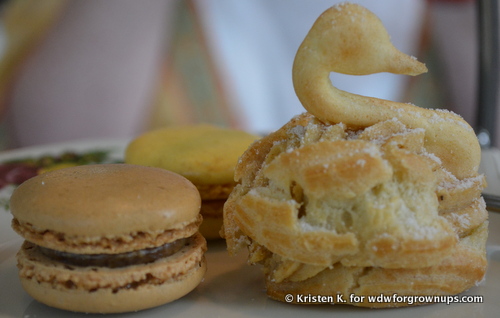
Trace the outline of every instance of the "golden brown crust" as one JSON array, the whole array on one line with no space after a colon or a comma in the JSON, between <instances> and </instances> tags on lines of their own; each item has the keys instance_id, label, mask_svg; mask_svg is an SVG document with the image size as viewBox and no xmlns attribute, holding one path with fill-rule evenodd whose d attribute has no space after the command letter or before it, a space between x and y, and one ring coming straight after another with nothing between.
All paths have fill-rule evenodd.
<instances>
[{"instance_id":1,"label":"golden brown crust","mask_svg":"<svg viewBox=\"0 0 500 318\"><path fill-rule=\"evenodd\" d=\"M343 125L326 125L307 115L302 115L310 120L306 125L300 120L295 121L295 126L287 124L287 137L278 142L276 136L284 135L282 130L269 137L273 145L268 151L250 149L250 153L268 154L264 161L257 158L254 162L263 162L252 179L245 177L227 201L225 211L225 229L229 248L235 242L239 242L236 232L241 231L273 252L290 259L311 264L327 266L341 260L344 264L352 266L381 266L390 268L433 265L439 262L457 242L455 230L438 212L439 203L436 194L438 181L424 148L414 146L422 143L423 135L419 130L408 129L398 121L390 120L372 126L370 130L358 131L347 131ZM382 138L380 133L370 136L372 131L392 131L392 135L399 138ZM238 168L253 160L247 152ZM266 142L267 136L254 145ZM413 147L417 152L407 151Z\"/></svg>"},{"instance_id":2,"label":"golden brown crust","mask_svg":"<svg viewBox=\"0 0 500 318\"><path fill-rule=\"evenodd\" d=\"M488 218L488 212L486 208L486 205L482 197L478 197L471 200L468 206L457 208L457 210L452 211L444 213L440 213L452 226L457 234L460 238L468 235L474 230L482 225Z\"/></svg>"},{"instance_id":3,"label":"golden brown crust","mask_svg":"<svg viewBox=\"0 0 500 318\"><path fill-rule=\"evenodd\" d=\"M422 275L422 283L433 287L421 289L426 293L458 293L470 287L483 277L486 266L484 247L487 234L487 212L479 192L485 184L483 175L459 180L444 168L441 161L426 151L423 140L425 135L418 129L410 129L394 118L361 130L348 130L343 124L333 125L325 124L306 113L295 118L281 129L257 142L245 153L236 169L240 182L224 206L224 235L230 252L234 253L243 246L250 246L249 262L264 264L270 296L279 299L289 292L320 293L322 285L339 288L338 274L355 276L368 271L373 272L362 284L380 285L379 292L394 290L403 295L408 288L412 275ZM386 280L398 272L396 281Z\"/></svg>"},{"instance_id":4,"label":"golden brown crust","mask_svg":"<svg viewBox=\"0 0 500 318\"><path fill-rule=\"evenodd\" d=\"M54 307L73 311L105 313L135 311L160 305L172 301L185 295L197 286L201 281L206 270L204 254L206 250L206 242L201 235L197 234L191 238L186 246L175 254L149 264L137 265L114 269L97 267L85 267L69 266L49 259L37 251L33 244L25 242L18 255L19 274L23 285L30 295L41 302Z\"/></svg>"},{"instance_id":5,"label":"golden brown crust","mask_svg":"<svg viewBox=\"0 0 500 318\"><path fill-rule=\"evenodd\" d=\"M136 233L156 233L170 229L178 229L194 221L198 217L201 201L198 191L192 183L182 176L162 169L123 164L81 166L58 170L42 174L27 181L17 188L11 197L10 206L13 216L22 224L31 224L40 232L47 230L71 236L82 237L121 237Z\"/></svg>"},{"instance_id":6,"label":"golden brown crust","mask_svg":"<svg viewBox=\"0 0 500 318\"><path fill-rule=\"evenodd\" d=\"M297 295L342 295L341 299L347 304L364 307L396 307L426 304L424 303L412 303L412 300L397 302L391 297L392 295L405 296L455 295L476 285L482 280L485 274L487 265L485 254L485 244L487 237L487 221L466 238L462 239L453 249L450 255L434 266L429 267L388 269L379 267L349 267L338 263L321 271L308 279L297 281L288 280L283 282L278 282L268 273L274 269L267 268L266 282L267 292L270 297L279 301L285 301L285 295L290 294L294 295L294 302L297 303ZM358 296L378 296L382 294L389 296L389 301L369 301L368 297L364 297L364 302L352 302L351 294Z\"/></svg>"}]
</instances>

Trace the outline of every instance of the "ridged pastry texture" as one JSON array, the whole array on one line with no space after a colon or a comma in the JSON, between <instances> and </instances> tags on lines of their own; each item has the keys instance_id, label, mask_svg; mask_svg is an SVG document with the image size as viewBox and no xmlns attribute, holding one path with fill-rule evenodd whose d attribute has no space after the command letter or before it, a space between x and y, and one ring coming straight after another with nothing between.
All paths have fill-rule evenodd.
<instances>
[{"instance_id":1,"label":"ridged pastry texture","mask_svg":"<svg viewBox=\"0 0 500 318\"><path fill-rule=\"evenodd\" d=\"M459 179L446 169L440 159L425 149L425 130L408 128L397 119L390 119L362 129L350 129L344 124L326 124L307 112L294 118L279 130L254 143L242 156L236 168L236 178L240 182L227 200L224 210L224 232L229 252L234 253L246 245L250 251L249 262L263 264L269 296L282 301L286 293L345 294L374 295L386 292L414 295L457 294L477 284L483 277L486 269L485 246L487 235L487 212L480 194L486 183L482 174ZM405 304L354 303L358 306L401 306Z\"/></svg>"},{"instance_id":2,"label":"ridged pastry texture","mask_svg":"<svg viewBox=\"0 0 500 318\"><path fill-rule=\"evenodd\" d=\"M242 156L236 168L235 177L238 183L224 206L224 232L229 252L234 253L246 245L249 249L249 262L263 264L268 296L279 301L297 301L299 295L339 295L352 306L389 307L417 304L408 302L357 302L350 295L364 296L395 295L442 295L457 294L480 282L486 271L487 210L480 193L486 184L484 176L478 174L481 151L473 129L458 115L448 111L422 108L414 105L357 95L337 89L329 79L330 71L353 75L366 75L381 72L410 75L417 75L428 71L424 64L394 47L381 21L372 13L360 5L344 2L328 9L319 16L297 51L292 71L295 92L307 112L294 118L279 130L254 143Z\"/></svg>"}]
</instances>

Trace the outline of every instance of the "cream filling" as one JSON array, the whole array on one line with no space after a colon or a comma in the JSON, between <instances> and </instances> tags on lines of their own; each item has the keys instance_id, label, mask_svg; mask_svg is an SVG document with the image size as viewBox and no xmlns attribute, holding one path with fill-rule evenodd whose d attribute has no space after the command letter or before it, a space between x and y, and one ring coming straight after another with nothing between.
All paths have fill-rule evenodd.
<instances>
[{"instance_id":1,"label":"cream filling","mask_svg":"<svg viewBox=\"0 0 500 318\"><path fill-rule=\"evenodd\" d=\"M39 246L36 246L42 254L51 259L57 261L70 265L85 267L89 266L115 268L124 267L134 265L152 263L158 259L170 256L174 254L184 247L187 243L187 239L183 238L163 245L158 247L145 249L123 253L115 254L77 254L59 251Z\"/></svg>"}]
</instances>

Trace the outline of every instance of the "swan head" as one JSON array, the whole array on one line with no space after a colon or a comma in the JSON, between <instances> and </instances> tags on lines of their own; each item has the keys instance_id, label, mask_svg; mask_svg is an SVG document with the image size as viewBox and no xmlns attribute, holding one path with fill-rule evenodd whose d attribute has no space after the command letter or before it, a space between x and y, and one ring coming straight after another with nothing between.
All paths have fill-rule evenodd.
<instances>
[{"instance_id":1,"label":"swan head","mask_svg":"<svg viewBox=\"0 0 500 318\"><path fill-rule=\"evenodd\" d=\"M415 75L427 72L426 66L414 58L399 51L391 42L390 37L383 24L378 17L367 9L357 4L345 2L334 6L326 10L316 21L299 49L305 56L309 56L309 63L313 60L320 68L335 72L351 75L365 75L382 72L388 72L396 74Z\"/></svg>"}]
</instances>

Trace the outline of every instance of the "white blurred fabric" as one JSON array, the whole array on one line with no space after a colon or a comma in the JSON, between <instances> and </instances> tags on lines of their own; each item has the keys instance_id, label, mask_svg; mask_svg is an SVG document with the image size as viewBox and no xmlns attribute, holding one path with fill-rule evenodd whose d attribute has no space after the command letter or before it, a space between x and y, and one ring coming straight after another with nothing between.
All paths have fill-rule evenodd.
<instances>
[{"instance_id":1,"label":"white blurred fabric","mask_svg":"<svg viewBox=\"0 0 500 318\"><path fill-rule=\"evenodd\" d=\"M14 86L6 122L13 147L17 147L87 138L132 138L146 129L155 85L161 64L161 54L164 49L163 42L169 29L168 20L173 0L87 0L83 1L71 1L65 15L25 65ZM293 91L291 75L293 61L297 48L316 19L325 9L341 1L332 0L195 0L217 65L222 70L223 84L231 94L232 106L237 108L243 120L244 129L254 132L268 132L277 129L292 117L304 111ZM388 30L396 47L410 55L416 54L425 4L425 0L357 0L378 15ZM332 81L336 87L354 93L399 101L406 78L390 74L384 74L356 77L333 74Z\"/></svg>"}]
</instances>

